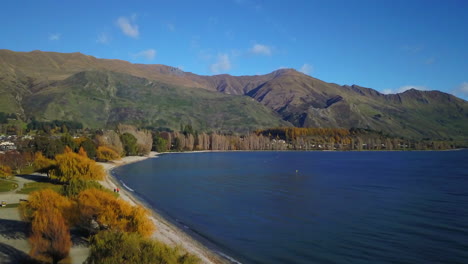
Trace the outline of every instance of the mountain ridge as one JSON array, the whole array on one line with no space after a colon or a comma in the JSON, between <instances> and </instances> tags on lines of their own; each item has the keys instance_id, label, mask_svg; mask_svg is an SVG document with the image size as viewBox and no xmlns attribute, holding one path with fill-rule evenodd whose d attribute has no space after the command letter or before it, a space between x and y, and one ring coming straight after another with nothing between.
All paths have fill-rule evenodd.
<instances>
[{"instance_id":1,"label":"mountain ridge","mask_svg":"<svg viewBox=\"0 0 468 264\"><path fill-rule=\"evenodd\" d=\"M325 82L292 69L281 69L262 75L233 76L228 74L208 76L186 72L174 67L158 64L134 64L126 61L113 59L101 59L79 53L65 53L36 51L28 52L18 52L0 49L0 90L8 99L0 110L15 109L27 118L33 113L25 111L21 102L24 97L32 98L43 91L51 88L54 84L80 72L114 72L188 89L199 89L229 95L248 96L275 112L288 123L301 127L336 127L347 128L356 127L378 130L393 134L414 137L467 138L468 125L468 112L467 101L439 91L421 91L413 89L397 94L383 94L371 88L362 87L358 85L341 85ZM75 89L84 89L83 84Z\"/></svg>"}]
</instances>

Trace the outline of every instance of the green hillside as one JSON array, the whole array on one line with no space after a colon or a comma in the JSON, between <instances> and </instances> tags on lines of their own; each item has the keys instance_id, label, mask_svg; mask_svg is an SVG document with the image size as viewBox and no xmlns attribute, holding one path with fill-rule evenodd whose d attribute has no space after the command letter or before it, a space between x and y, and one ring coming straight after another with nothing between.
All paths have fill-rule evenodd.
<instances>
[{"instance_id":1,"label":"green hillside","mask_svg":"<svg viewBox=\"0 0 468 264\"><path fill-rule=\"evenodd\" d=\"M228 131L244 131L275 126L288 126L289 124L281 119L277 114L250 98L243 96L232 96L211 92L201 89L194 89L176 86L120 73L97 71L86 71L77 73L62 81L57 82L31 96L26 97L23 104L25 112L28 116L33 116L40 120L73 120L82 122L85 126L96 128L112 126L118 123L125 123L143 126L165 127L177 129L183 124L191 124L194 128L205 131L215 130Z\"/></svg>"}]
</instances>

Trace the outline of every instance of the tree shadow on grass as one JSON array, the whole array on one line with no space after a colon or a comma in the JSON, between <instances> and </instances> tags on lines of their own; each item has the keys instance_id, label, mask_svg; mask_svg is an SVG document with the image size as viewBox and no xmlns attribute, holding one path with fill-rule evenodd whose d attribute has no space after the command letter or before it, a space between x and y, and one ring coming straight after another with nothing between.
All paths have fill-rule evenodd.
<instances>
[{"instance_id":1,"label":"tree shadow on grass","mask_svg":"<svg viewBox=\"0 0 468 264\"><path fill-rule=\"evenodd\" d=\"M36 264L40 263L31 258L29 255L24 252L17 249L9 245L0 242L0 263L3 264L27 264L29 263Z\"/></svg>"},{"instance_id":2,"label":"tree shadow on grass","mask_svg":"<svg viewBox=\"0 0 468 264\"><path fill-rule=\"evenodd\" d=\"M28 234L28 230L29 224L25 222L21 221L15 220L0 219L0 236L1 236L7 239L27 239Z\"/></svg>"},{"instance_id":3,"label":"tree shadow on grass","mask_svg":"<svg viewBox=\"0 0 468 264\"><path fill-rule=\"evenodd\" d=\"M20 175L16 175L16 177L22 178L33 181L38 182L49 182L53 183L56 182L52 179L44 175L36 174L18 174Z\"/></svg>"}]
</instances>

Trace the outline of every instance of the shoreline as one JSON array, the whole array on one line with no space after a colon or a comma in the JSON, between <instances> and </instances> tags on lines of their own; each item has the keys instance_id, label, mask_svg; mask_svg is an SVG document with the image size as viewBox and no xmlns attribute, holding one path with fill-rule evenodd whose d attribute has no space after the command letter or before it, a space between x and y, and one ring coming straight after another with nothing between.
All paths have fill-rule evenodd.
<instances>
[{"instance_id":1,"label":"shoreline","mask_svg":"<svg viewBox=\"0 0 468 264\"><path fill-rule=\"evenodd\" d=\"M130 188L120 181L113 175L112 170L118 167L138 162L152 158L158 158L158 156L165 154L180 154L199 153L222 152L253 152L256 150L217 150L213 151L207 150L202 151L165 152L165 153L150 152L148 156L132 156L124 157L120 160L103 163L97 163L104 167L106 174L106 179L100 182L104 187L109 189L120 188L120 198L128 202L133 205L140 205L149 211L151 220L156 225L156 230L151 237L155 239L171 246L178 246L187 252L197 256L204 263L211 263L215 264L222 263L240 263L235 260L214 249L210 249L207 245L195 238L194 235L184 230L161 212L158 212L157 208L153 208L140 197L132 192ZM465 149L438 150L412 150L415 151L459 151ZM378 150L381 152L405 152L409 150ZM291 151L308 152L303 150L282 150L287 152ZM350 152L348 151L340 151L335 150L326 152ZM374 150L362 150L357 152L369 152ZM267 152L276 150L260 150Z\"/></svg>"},{"instance_id":2,"label":"shoreline","mask_svg":"<svg viewBox=\"0 0 468 264\"><path fill-rule=\"evenodd\" d=\"M107 163L97 163L104 167L107 176L105 180L100 182L104 187L112 190L115 188L120 188L120 198L128 202L133 205L139 205L147 209L150 213L149 217L156 227L156 230L151 237L155 239L171 246L176 246L180 247L187 252L197 256L201 261L203 263L218 264L223 263L232 263L220 255L207 247L187 233L164 217L140 198L133 194L126 188L122 184L118 179L113 176L112 171L114 168L145 160L151 158L157 158L160 153L150 152L150 154L146 156L135 156L125 157L120 160Z\"/></svg>"}]
</instances>

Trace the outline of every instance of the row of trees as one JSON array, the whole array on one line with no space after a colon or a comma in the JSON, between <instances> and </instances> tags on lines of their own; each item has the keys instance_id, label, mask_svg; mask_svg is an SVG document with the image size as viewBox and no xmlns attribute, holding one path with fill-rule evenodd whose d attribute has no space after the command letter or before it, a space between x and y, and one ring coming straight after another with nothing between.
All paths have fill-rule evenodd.
<instances>
[{"instance_id":1,"label":"row of trees","mask_svg":"<svg viewBox=\"0 0 468 264\"><path fill-rule=\"evenodd\" d=\"M192 132L188 129L178 132L153 132L153 149L159 152L164 152L169 150L176 151L209 150L219 150L223 151L230 150L398 150L421 149L441 149L454 148L455 146L442 141L418 140L411 140L389 136L376 131L359 129L308 128L307 128L279 128L259 130L247 135L241 135L212 133L208 134L204 133Z\"/></svg>"},{"instance_id":2,"label":"row of trees","mask_svg":"<svg viewBox=\"0 0 468 264\"><path fill-rule=\"evenodd\" d=\"M97 130L94 134L86 136L73 137L68 133L53 136L42 134L37 135L33 138L23 139L16 142L20 151L32 153L41 152L45 157L52 158L58 154L62 153L65 147L69 147L72 151L77 152L80 148L84 148L89 158L105 161L116 159L116 156L146 155L150 152L153 144L151 133L144 130L139 130L132 126L124 125L119 125L117 131L109 130Z\"/></svg>"},{"instance_id":3,"label":"row of trees","mask_svg":"<svg viewBox=\"0 0 468 264\"><path fill-rule=\"evenodd\" d=\"M10 113L0 112L0 124L7 124L9 119L13 119L15 120L17 119L17 115L13 113Z\"/></svg>"},{"instance_id":4,"label":"row of trees","mask_svg":"<svg viewBox=\"0 0 468 264\"><path fill-rule=\"evenodd\" d=\"M28 131L34 130L39 131L41 131L47 134L52 134L56 132L65 133L69 132L70 131L74 131L83 129L83 124L79 122L74 121L54 120L49 122L45 121L38 121L34 119L29 123L28 123L26 127Z\"/></svg>"},{"instance_id":5,"label":"row of trees","mask_svg":"<svg viewBox=\"0 0 468 264\"><path fill-rule=\"evenodd\" d=\"M29 240L31 247L30 255L36 260L57 263L68 256L72 244L70 232L70 228L78 228L90 234L90 254L86 263L180 263L191 264L199 262L198 258L179 250L149 239L155 230L154 224L149 218L148 211L140 206L134 206L119 198L117 193L107 190L99 184L98 180L103 180L105 176L102 166L98 165L94 160L89 159L83 147L76 153L66 146L64 153L57 154L52 160L37 152L34 166L38 172L46 173L51 179L63 184L60 193L47 189L42 190L31 193L27 201L21 203L20 208L22 219L30 223L31 230Z\"/></svg>"},{"instance_id":6,"label":"row of trees","mask_svg":"<svg viewBox=\"0 0 468 264\"><path fill-rule=\"evenodd\" d=\"M57 154L52 160L37 152L34 166L38 172L46 173L51 179L63 184L60 193L47 189L42 190L31 193L27 201L20 204L20 211L23 219L31 224L30 238L31 250L30 254L34 259L56 263L68 256L71 245L70 228L78 228L91 234L91 253L86 263L198 263L198 258L149 239L150 235L156 230L154 224L149 218L148 211L140 206L134 206L119 198L117 193L108 190L102 187L98 181L103 179L105 175L102 167L89 158L82 147L76 154L67 146L63 154Z\"/></svg>"}]
</instances>

